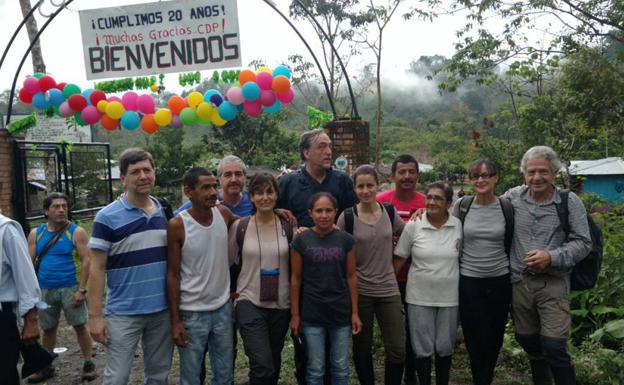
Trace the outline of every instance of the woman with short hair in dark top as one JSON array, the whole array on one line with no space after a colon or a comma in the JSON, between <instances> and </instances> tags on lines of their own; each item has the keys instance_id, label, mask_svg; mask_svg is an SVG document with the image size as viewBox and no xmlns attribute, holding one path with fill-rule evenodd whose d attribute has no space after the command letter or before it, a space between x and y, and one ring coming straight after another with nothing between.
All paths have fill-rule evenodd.
<instances>
[{"instance_id":1,"label":"woman with short hair in dark top","mask_svg":"<svg viewBox=\"0 0 624 385\"><path fill-rule=\"evenodd\" d=\"M399 326L405 323L403 307L393 264L393 236L399 236L406 224L392 207L384 206L376 201L376 196L379 190L379 177L373 166L363 165L357 168L353 176L354 189L359 202L355 207L346 209L339 217L337 223L338 227L352 234L355 239L356 261L356 268L358 280L358 300L359 314L363 324L361 333L353 337L353 358L357 375L361 385L374 385L375 379L372 351L374 320L376 317L380 328L385 350L385 368L384 381L385 385L401 385L405 356L405 329Z\"/></svg>"},{"instance_id":2,"label":"woman with short hair in dark top","mask_svg":"<svg viewBox=\"0 0 624 385\"><path fill-rule=\"evenodd\" d=\"M488 385L492 383L493 375L500 349L502 345L511 301L511 290L508 248L511 240L509 227L513 231L513 209L509 203L508 209L504 210L505 201L495 195L495 189L498 178L496 166L491 160L483 159L472 164L468 173L471 183L476 194L472 196L464 196L455 203L453 215L463 220L463 243L460 262L459 301L459 314L466 346L469 356L474 385ZM507 246L505 241L507 228L508 237Z\"/></svg>"},{"instance_id":3,"label":"woman with short hair in dark top","mask_svg":"<svg viewBox=\"0 0 624 385\"><path fill-rule=\"evenodd\" d=\"M330 193L321 192L312 196L309 205L309 213L314 223L313 227L295 238L292 243L291 256L291 330L298 339L302 337L308 358L306 377L307 385L322 385L325 371L325 337L329 336L331 370L331 385L347 385L349 377L348 355L349 337L360 332L361 324L358 314L357 282L354 243L353 237L347 233L334 228L334 221L337 210L337 202Z\"/></svg>"}]
</instances>

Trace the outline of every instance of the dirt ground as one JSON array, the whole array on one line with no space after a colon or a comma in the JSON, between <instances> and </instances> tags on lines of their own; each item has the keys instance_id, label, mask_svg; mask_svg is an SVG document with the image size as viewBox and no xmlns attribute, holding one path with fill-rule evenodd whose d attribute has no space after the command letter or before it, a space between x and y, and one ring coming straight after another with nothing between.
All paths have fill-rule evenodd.
<instances>
[{"instance_id":1,"label":"dirt ground","mask_svg":"<svg viewBox=\"0 0 624 385\"><path fill-rule=\"evenodd\" d=\"M102 373L105 362L105 350L103 346L97 343L93 343L93 361L95 362L99 378L89 382L83 382L80 377L83 361L73 329L62 319L59 328L57 347L64 347L68 349L54 361L56 376L41 384L54 385L100 385L102 381ZM499 366L496 371L494 385L520 385L532 383L525 367L521 368L501 355ZM471 384L470 372L464 347L461 342L453 358L453 368L451 372L451 385L467 385ZM297 385L293 372L293 346L291 340L287 337L282 354L282 360L280 385ZM248 361L244 353L240 337L239 336L235 374L235 385L247 385ZM376 366L376 383L383 384L383 349L377 327L373 349ZM143 366L142 353L139 346L135 355L129 382L129 385L143 385ZM179 374L178 355L176 349L174 356L169 382L170 385L179 385ZM351 369L350 384L355 385L359 383L353 369ZM207 361L208 375L206 383L209 384L210 372L209 365ZM22 383L27 384L26 379Z\"/></svg>"}]
</instances>

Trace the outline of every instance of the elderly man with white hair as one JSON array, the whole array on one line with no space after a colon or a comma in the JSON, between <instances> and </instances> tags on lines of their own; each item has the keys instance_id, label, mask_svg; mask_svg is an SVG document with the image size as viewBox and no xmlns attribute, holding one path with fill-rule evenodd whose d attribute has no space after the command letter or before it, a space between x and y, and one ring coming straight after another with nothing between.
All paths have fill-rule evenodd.
<instances>
[{"instance_id":1,"label":"elderly man with white hair","mask_svg":"<svg viewBox=\"0 0 624 385\"><path fill-rule=\"evenodd\" d=\"M524 155L521 162L521 170L524 174L525 184L511 189L504 194L513 204L515 215L515 227L510 255L512 290L512 314L517 340L529 356L534 384L551 384L553 379L556 385L575 384L575 373L567 347L571 321L570 308L570 274L573 266L585 257L591 249L591 240L585 208L579 198L571 191L568 195L569 225L570 231L567 235L558 217L557 207L562 201L561 190L553 184L556 174L562 166L556 154L550 147L538 146L529 149Z\"/></svg>"}]
</instances>

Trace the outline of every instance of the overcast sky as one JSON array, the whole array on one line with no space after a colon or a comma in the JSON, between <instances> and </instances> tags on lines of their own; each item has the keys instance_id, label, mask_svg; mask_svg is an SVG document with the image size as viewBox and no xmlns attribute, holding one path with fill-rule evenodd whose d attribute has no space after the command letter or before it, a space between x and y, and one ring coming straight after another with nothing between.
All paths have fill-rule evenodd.
<instances>
[{"instance_id":1,"label":"overcast sky","mask_svg":"<svg viewBox=\"0 0 624 385\"><path fill-rule=\"evenodd\" d=\"M405 3L387 28L384 39L384 51L382 69L383 77L396 80L403 76L411 61L422 55L440 54L447 56L452 55L456 29L464 22L460 17L435 18L434 22L404 21L400 15L408 9ZM115 6L149 2L138 0L120 0L98 1L76 0L53 21L42 35L42 47L44 59L49 73L58 81L74 82L84 89L92 86L94 82L86 80L83 56L78 11L84 9ZM253 59L263 59L272 67L286 61L289 54L298 53L308 56L305 47L286 23L267 5L261 0L238 0L238 13L243 66ZM28 45L27 33L22 29L0 71L0 90L10 88L16 69ZM0 0L0 25L2 29L0 36L0 47L4 50L13 32L22 18L18 0ZM295 21L297 26L315 50L317 55L322 55L311 28L305 21ZM167 74L166 79L167 90L179 92L181 89L177 81L177 74ZM359 67L374 59L369 55L351 63L350 76L355 75ZM18 89L26 75L32 74L32 61L28 58L18 78ZM287 15L289 0L275 0L277 7ZM55 9L49 0L44 0L43 14L49 13ZM40 28L46 20L37 12L37 24ZM202 77L210 77L212 70L202 71ZM63 0L51 0L58 5Z\"/></svg>"}]
</instances>

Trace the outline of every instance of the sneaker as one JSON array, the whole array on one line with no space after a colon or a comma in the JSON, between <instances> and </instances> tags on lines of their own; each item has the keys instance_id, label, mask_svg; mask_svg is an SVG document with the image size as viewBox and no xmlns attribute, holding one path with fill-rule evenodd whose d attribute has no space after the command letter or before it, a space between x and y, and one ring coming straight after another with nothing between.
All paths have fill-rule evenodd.
<instances>
[{"instance_id":1,"label":"sneaker","mask_svg":"<svg viewBox=\"0 0 624 385\"><path fill-rule=\"evenodd\" d=\"M82 377L81 375L82 380L91 381L98 377L98 376L94 362L90 360L88 360L84 362L84 363L82 371Z\"/></svg>"},{"instance_id":2,"label":"sneaker","mask_svg":"<svg viewBox=\"0 0 624 385\"><path fill-rule=\"evenodd\" d=\"M48 366L40 371L28 377L27 382L33 384L42 382L50 378L54 377L55 373L55 369L54 366Z\"/></svg>"}]
</instances>

